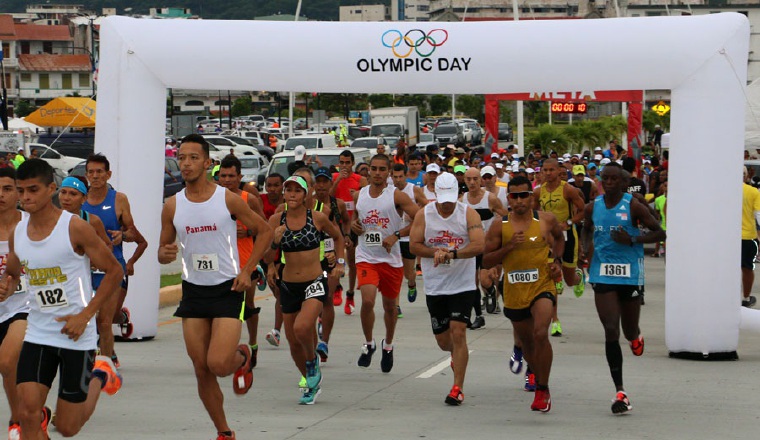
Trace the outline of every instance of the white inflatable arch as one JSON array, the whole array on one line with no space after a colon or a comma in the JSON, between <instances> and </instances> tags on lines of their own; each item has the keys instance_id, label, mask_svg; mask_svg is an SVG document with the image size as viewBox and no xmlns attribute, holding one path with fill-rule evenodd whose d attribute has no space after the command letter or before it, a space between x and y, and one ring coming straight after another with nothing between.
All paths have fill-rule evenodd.
<instances>
[{"instance_id":1,"label":"white inflatable arch","mask_svg":"<svg viewBox=\"0 0 760 440\"><path fill-rule=\"evenodd\" d=\"M102 24L96 149L111 157L115 187L129 195L135 219L150 244L145 257L138 264L126 303L132 308L136 338L156 336L159 272L156 256L160 225L163 143L167 88L325 92L455 94L513 93L531 91L672 89L671 150L666 311L666 344L671 353L710 357L735 356L739 336L741 175L744 122L744 94L748 59L749 25L747 18L734 12L695 17L668 17L589 20L456 23L377 22L373 23L179 20L140 20L121 17L107 17ZM244 48L264 42L270 49L255 56ZM721 170L708 178L703 170Z\"/></svg>"}]
</instances>

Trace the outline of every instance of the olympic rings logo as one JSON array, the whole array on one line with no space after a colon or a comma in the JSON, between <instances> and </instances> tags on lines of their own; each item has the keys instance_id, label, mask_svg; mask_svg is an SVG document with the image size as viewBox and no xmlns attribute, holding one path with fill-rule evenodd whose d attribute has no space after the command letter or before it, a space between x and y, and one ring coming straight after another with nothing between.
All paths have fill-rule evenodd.
<instances>
[{"instance_id":1,"label":"olympic rings logo","mask_svg":"<svg viewBox=\"0 0 760 440\"><path fill-rule=\"evenodd\" d=\"M384 46L391 49L394 55L398 58L408 58L414 51L421 57L425 58L429 57L435 52L436 48L443 45L448 39L448 32L443 29L435 29L431 30L427 33L420 29L413 29L408 31L404 34L398 30L392 29L384 32L381 37L381 41ZM402 46L401 53L396 49Z\"/></svg>"}]
</instances>

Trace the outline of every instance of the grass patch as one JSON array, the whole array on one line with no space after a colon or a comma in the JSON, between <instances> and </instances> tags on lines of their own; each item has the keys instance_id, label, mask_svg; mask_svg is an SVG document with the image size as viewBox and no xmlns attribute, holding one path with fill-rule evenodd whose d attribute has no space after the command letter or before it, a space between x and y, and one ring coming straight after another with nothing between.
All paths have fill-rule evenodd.
<instances>
[{"instance_id":1,"label":"grass patch","mask_svg":"<svg viewBox=\"0 0 760 440\"><path fill-rule=\"evenodd\" d=\"M162 275L160 279L160 287L162 288L166 286L176 285L181 283L181 274L173 274L171 275Z\"/></svg>"}]
</instances>

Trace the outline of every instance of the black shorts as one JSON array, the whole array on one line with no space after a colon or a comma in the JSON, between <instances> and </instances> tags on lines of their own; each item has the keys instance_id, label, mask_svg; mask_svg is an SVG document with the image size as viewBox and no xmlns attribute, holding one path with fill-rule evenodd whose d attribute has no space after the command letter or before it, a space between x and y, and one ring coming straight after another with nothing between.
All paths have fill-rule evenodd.
<instances>
[{"instance_id":1,"label":"black shorts","mask_svg":"<svg viewBox=\"0 0 760 440\"><path fill-rule=\"evenodd\" d=\"M329 262L327 258L323 258L325 259L321 260L321 265L323 272L328 273L335 267L335 264L331 265L330 266Z\"/></svg>"},{"instance_id":2,"label":"black shorts","mask_svg":"<svg viewBox=\"0 0 760 440\"><path fill-rule=\"evenodd\" d=\"M323 274L314 280L306 282L288 282L281 280L279 284L280 292L280 302L283 313L295 313L301 310L302 303L307 300L314 299L321 301L323 304L327 301L328 291L327 277Z\"/></svg>"},{"instance_id":3,"label":"black shorts","mask_svg":"<svg viewBox=\"0 0 760 440\"><path fill-rule=\"evenodd\" d=\"M504 316L512 321L517 322L522 321L528 319L532 317L531 309L534 304L540 299L545 298L551 300L556 306L556 298L554 294L549 292L542 292L533 298L529 307L522 309L511 309L504 307L503 312Z\"/></svg>"},{"instance_id":4,"label":"black shorts","mask_svg":"<svg viewBox=\"0 0 760 440\"><path fill-rule=\"evenodd\" d=\"M22 313L18 313L14 315L7 320L0 323L0 344L4 340L6 336L10 326L14 322L20 320L27 320L28 313L24 312Z\"/></svg>"},{"instance_id":5,"label":"black shorts","mask_svg":"<svg viewBox=\"0 0 760 440\"><path fill-rule=\"evenodd\" d=\"M578 259L578 241L575 228L571 228L565 232L567 237L565 241L564 252L562 258L564 268L565 267L577 267Z\"/></svg>"},{"instance_id":6,"label":"black shorts","mask_svg":"<svg viewBox=\"0 0 760 440\"><path fill-rule=\"evenodd\" d=\"M209 286L197 285L186 281L182 281L182 298L174 316L184 318L202 318L206 319L223 318L232 318L244 320L244 292L236 292L231 290L234 279L220 284Z\"/></svg>"},{"instance_id":7,"label":"black shorts","mask_svg":"<svg viewBox=\"0 0 760 440\"><path fill-rule=\"evenodd\" d=\"M752 240L742 240L741 253L741 268L747 269L754 270L755 264L755 259L758 253L758 242L757 238Z\"/></svg>"},{"instance_id":8,"label":"black shorts","mask_svg":"<svg viewBox=\"0 0 760 440\"><path fill-rule=\"evenodd\" d=\"M399 241L402 259L413 260L417 259L415 255L411 253L410 248L410 242L406 241L401 241L400 243Z\"/></svg>"},{"instance_id":9,"label":"black shorts","mask_svg":"<svg viewBox=\"0 0 760 440\"><path fill-rule=\"evenodd\" d=\"M17 368L17 384L32 382L41 384L51 388L57 373L60 369L58 398L71 403L83 403L87 398L95 357L95 350L74 350L36 344L25 341L22 347Z\"/></svg>"},{"instance_id":10,"label":"black shorts","mask_svg":"<svg viewBox=\"0 0 760 440\"><path fill-rule=\"evenodd\" d=\"M618 298L621 301L641 300L644 296L644 286L632 285L593 283L591 284L595 294L603 294L611 292L617 292Z\"/></svg>"},{"instance_id":11,"label":"black shorts","mask_svg":"<svg viewBox=\"0 0 760 440\"><path fill-rule=\"evenodd\" d=\"M476 291L467 291L461 293L450 295L426 295L426 300L427 306L431 319L432 330L435 335L443 333L449 329L451 320L466 323L470 321L470 313L472 309L472 301L473 295L480 293Z\"/></svg>"}]
</instances>

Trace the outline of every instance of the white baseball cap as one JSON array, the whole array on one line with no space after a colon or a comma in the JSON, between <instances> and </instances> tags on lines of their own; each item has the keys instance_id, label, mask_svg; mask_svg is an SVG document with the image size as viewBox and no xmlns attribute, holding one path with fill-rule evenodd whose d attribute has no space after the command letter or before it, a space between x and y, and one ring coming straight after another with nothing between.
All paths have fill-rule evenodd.
<instances>
[{"instance_id":1,"label":"white baseball cap","mask_svg":"<svg viewBox=\"0 0 760 440\"><path fill-rule=\"evenodd\" d=\"M431 172L440 173L440 168L437 164L433 163L429 164L428 164L426 168L426 172Z\"/></svg>"},{"instance_id":2,"label":"white baseball cap","mask_svg":"<svg viewBox=\"0 0 760 440\"><path fill-rule=\"evenodd\" d=\"M294 156L296 161L300 161L303 160L306 154L306 150L304 146L302 145L297 145L294 150Z\"/></svg>"},{"instance_id":3,"label":"white baseball cap","mask_svg":"<svg viewBox=\"0 0 760 440\"><path fill-rule=\"evenodd\" d=\"M441 173L436 180L435 187L436 200L438 203L455 202L458 200L459 192L459 185L455 175L448 173Z\"/></svg>"},{"instance_id":4,"label":"white baseball cap","mask_svg":"<svg viewBox=\"0 0 760 440\"><path fill-rule=\"evenodd\" d=\"M498 158L501 156L497 153L492 153L490 157L493 158L499 159Z\"/></svg>"},{"instance_id":5,"label":"white baseball cap","mask_svg":"<svg viewBox=\"0 0 760 440\"><path fill-rule=\"evenodd\" d=\"M608 158L603 158L605 159L602 159L600 163L601 165L605 165L611 162L612 161Z\"/></svg>"},{"instance_id":6,"label":"white baseball cap","mask_svg":"<svg viewBox=\"0 0 760 440\"><path fill-rule=\"evenodd\" d=\"M492 166L488 165L488 166L483 167L480 172L481 177L482 176L485 176L486 174L495 175L495 170Z\"/></svg>"},{"instance_id":7,"label":"white baseball cap","mask_svg":"<svg viewBox=\"0 0 760 440\"><path fill-rule=\"evenodd\" d=\"M504 168L504 164L500 162L499 162L495 163L495 165L496 169L500 169Z\"/></svg>"},{"instance_id":8,"label":"white baseball cap","mask_svg":"<svg viewBox=\"0 0 760 440\"><path fill-rule=\"evenodd\" d=\"M604 157L600 154L596 154L596 156L595 154L593 160L602 160L603 158Z\"/></svg>"}]
</instances>

